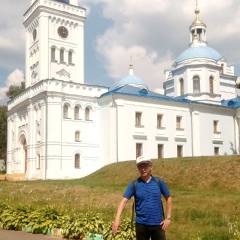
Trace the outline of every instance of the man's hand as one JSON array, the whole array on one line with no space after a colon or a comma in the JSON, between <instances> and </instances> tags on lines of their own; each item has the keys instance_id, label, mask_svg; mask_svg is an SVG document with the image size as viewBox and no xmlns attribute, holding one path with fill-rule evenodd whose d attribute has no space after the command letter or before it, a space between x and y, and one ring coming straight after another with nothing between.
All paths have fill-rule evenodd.
<instances>
[{"instance_id":1,"label":"man's hand","mask_svg":"<svg viewBox=\"0 0 240 240\"><path fill-rule=\"evenodd\" d=\"M112 226L112 233L115 234L119 228L120 226L120 222L116 220L115 220Z\"/></svg>"},{"instance_id":2,"label":"man's hand","mask_svg":"<svg viewBox=\"0 0 240 240\"><path fill-rule=\"evenodd\" d=\"M159 224L161 225L163 230L165 231L169 225L171 221L170 219L166 219Z\"/></svg>"}]
</instances>

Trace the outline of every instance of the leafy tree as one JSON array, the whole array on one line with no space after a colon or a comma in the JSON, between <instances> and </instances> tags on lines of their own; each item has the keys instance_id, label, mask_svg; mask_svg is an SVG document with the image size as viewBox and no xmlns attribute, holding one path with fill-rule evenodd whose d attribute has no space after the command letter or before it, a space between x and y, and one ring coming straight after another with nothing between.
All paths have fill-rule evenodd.
<instances>
[{"instance_id":1,"label":"leafy tree","mask_svg":"<svg viewBox=\"0 0 240 240\"><path fill-rule=\"evenodd\" d=\"M17 86L11 85L6 93L6 96L10 98L10 99L16 96L25 90L25 83L23 80L20 85L21 86Z\"/></svg>"},{"instance_id":2,"label":"leafy tree","mask_svg":"<svg viewBox=\"0 0 240 240\"><path fill-rule=\"evenodd\" d=\"M7 140L7 113L7 106L1 106L0 104L0 159L2 159L6 160Z\"/></svg>"}]
</instances>

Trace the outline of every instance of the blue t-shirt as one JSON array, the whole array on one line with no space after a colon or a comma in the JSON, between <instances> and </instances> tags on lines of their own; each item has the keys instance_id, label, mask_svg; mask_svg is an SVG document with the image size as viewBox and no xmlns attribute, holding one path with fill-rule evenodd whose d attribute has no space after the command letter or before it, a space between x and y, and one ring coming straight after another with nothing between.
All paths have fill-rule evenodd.
<instances>
[{"instance_id":1,"label":"blue t-shirt","mask_svg":"<svg viewBox=\"0 0 240 240\"><path fill-rule=\"evenodd\" d=\"M161 196L161 194L165 197L170 196L170 192L162 179L160 179L160 182L161 190L153 176L150 181L147 183L140 178L142 177L140 177L136 180L138 181L136 189L135 203L136 213L136 223L152 226L158 226L163 220L163 214L162 205L160 200ZM124 197L128 199L129 199L134 195L134 191L133 182L131 182L128 186L123 196Z\"/></svg>"}]
</instances>

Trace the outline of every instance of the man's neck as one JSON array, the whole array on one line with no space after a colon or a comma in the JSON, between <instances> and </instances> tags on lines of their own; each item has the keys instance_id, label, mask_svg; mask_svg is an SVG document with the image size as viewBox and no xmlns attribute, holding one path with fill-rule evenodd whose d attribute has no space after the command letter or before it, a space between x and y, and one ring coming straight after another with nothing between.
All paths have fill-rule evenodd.
<instances>
[{"instance_id":1,"label":"man's neck","mask_svg":"<svg viewBox=\"0 0 240 240\"><path fill-rule=\"evenodd\" d=\"M148 176L141 176L142 180L147 183L151 180L152 176L150 175L146 175Z\"/></svg>"}]
</instances>

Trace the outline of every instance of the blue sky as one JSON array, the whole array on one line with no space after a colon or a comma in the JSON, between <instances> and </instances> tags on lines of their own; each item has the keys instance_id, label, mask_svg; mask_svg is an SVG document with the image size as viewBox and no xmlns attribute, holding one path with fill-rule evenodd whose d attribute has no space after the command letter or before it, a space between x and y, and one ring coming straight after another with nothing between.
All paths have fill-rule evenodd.
<instances>
[{"instance_id":1,"label":"blue sky","mask_svg":"<svg viewBox=\"0 0 240 240\"><path fill-rule=\"evenodd\" d=\"M135 74L146 82L150 90L157 91L162 88L162 84L164 80L164 69L171 67L176 58L188 47L189 41L189 27L195 18L194 12L196 5L196 0L118 0L79 0L79 5L87 9L87 19L85 25L85 83L97 85L106 86L113 88L117 82L128 74L128 68L131 55L132 57ZM1 0L0 19L0 104L6 104L5 92L11 84L15 85L19 85L24 78L25 66L25 34L23 24L23 15L30 5L31 0ZM200 18L207 26L207 34L208 46L213 48L228 60L228 64L235 65L235 75L240 75L240 33L239 29L240 25L240 0L221 0L215 1L203 0L199 0Z\"/></svg>"}]
</instances>

